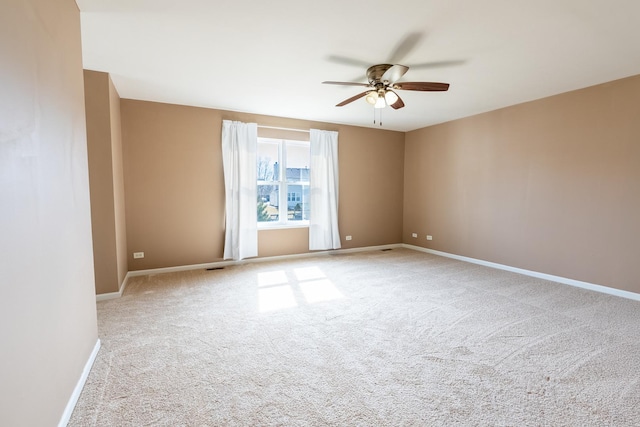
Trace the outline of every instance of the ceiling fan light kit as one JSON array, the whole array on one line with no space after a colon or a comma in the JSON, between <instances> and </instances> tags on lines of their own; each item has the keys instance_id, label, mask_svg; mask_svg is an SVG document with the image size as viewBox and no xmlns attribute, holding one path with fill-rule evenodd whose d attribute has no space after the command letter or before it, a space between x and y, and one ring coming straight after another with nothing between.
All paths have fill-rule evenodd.
<instances>
[{"instance_id":1,"label":"ceiling fan light kit","mask_svg":"<svg viewBox=\"0 0 640 427\"><path fill-rule=\"evenodd\" d=\"M372 105L374 105L376 104L379 97L378 93L375 91L373 90L368 92L365 98L366 102L367 102Z\"/></svg>"},{"instance_id":2,"label":"ceiling fan light kit","mask_svg":"<svg viewBox=\"0 0 640 427\"><path fill-rule=\"evenodd\" d=\"M398 109L404 107L405 105L401 98L396 94L394 90L428 91L446 91L449 87L449 83L421 82L398 82L398 80L404 76L410 67L398 64L377 64L368 68L366 73L367 75L368 83L362 83L327 81L322 83L327 84L367 87L368 90L352 97L336 105L337 107L341 107L365 96L366 102L372 105L377 109L383 108L388 105L394 109Z\"/></svg>"},{"instance_id":3,"label":"ceiling fan light kit","mask_svg":"<svg viewBox=\"0 0 640 427\"><path fill-rule=\"evenodd\" d=\"M392 105L396 103L399 98L397 94L391 90L387 90L385 93L385 100L387 104L388 105Z\"/></svg>"}]
</instances>

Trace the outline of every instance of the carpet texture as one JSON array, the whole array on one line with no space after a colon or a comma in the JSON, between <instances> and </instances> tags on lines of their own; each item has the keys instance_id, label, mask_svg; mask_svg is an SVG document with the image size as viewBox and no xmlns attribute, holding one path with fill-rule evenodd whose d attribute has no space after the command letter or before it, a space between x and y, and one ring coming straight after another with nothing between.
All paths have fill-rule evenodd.
<instances>
[{"instance_id":1,"label":"carpet texture","mask_svg":"<svg viewBox=\"0 0 640 427\"><path fill-rule=\"evenodd\" d=\"M69 426L468 426L640 426L640 303L629 300L406 249L396 249L239 265L211 271L204 270L133 277L121 299L98 302L99 335L103 344L70 422Z\"/></svg>"}]
</instances>

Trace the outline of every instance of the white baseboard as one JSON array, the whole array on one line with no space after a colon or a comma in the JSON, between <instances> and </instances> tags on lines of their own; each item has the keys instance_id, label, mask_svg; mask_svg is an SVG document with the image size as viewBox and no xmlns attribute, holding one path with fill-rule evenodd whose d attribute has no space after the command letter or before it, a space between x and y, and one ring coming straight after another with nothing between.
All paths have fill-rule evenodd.
<instances>
[{"instance_id":1,"label":"white baseboard","mask_svg":"<svg viewBox=\"0 0 640 427\"><path fill-rule=\"evenodd\" d=\"M448 253L403 243L402 247L427 253L485 266L521 274L528 276L565 284L585 289L607 294L625 298L640 301L640 294L628 291L621 290L601 285L580 281L559 276L552 275L519 268L477 259Z\"/></svg>"},{"instance_id":2,"label":"white baseboard","mask_svg":"<svg viewBox=\"0 0 640 427\"><path fill-rule=\"evenodd\" d=\"M121 297L125 289L129 279L131 276L131 272L128 272L125 276L124 280L120 286L119 291L115 292L101 294L97 294L96 297L96 301L100 301L112 299L119 298Z\"/></svg>"},{"instance_id":3,"label":"white baseboard","mask_svg":"<svg viewBox=\"0 0 640 427\"><path fill-rule=\"evenodd\" d=\"M68 402L58 425L58 427L63 427L67 426L87 379L99 351L101 344L99 339L97 339L96 343L85 365L80 378L78 381Z\"/></svg>"},{"instance_id":4,"label":"white baseboard","mask_svg":"<svg viewBox=\"0 0 640 427\"><path fill-rule=\"evenodd\" d=\"M119 292L97 295L95 300L99 301L121 297L123 292L130 277L201 269L214 268L250 263L274 261L335 254L360 252L398 248L405 248L467 262L547 280L624 298L640 301L640 294L591 283L509 266L492 262L444 252L408 244L399 243L394 244L322 251L317 251L305 253L246 259L241 261L222 261L200 264L140 270L128 272Z\"/></svg>"}]
</instances>

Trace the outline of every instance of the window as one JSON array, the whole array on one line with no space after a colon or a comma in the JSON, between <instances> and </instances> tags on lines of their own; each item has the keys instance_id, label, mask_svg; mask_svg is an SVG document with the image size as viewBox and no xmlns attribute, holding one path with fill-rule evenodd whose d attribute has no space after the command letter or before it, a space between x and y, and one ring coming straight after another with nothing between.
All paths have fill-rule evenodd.
<instances>
[{"instance_id":1,"label":"window","mask_svg":"<svg viewBox=\"0 0 640 427\"><path fill-rule=\"evenodd\" d=\"M258 138L257 169L257 190L258 194L257 207L258 224L263 226L284 225L308 225L310 189L309 182L310 146L308 141L298 141Z\"/></svg>"}]
</instances>

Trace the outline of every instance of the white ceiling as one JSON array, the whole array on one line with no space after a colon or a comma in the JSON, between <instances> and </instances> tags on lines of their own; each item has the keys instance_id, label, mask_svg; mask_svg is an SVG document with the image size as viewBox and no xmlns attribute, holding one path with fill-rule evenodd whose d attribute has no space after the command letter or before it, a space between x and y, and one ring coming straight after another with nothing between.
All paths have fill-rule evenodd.
<instances>
[{"instance_id":1,"label":"white ceiling","mask_svg":"<svg viewBox=\"0 0 640 427\"><path fill-rule=\"evenodd\" d=\"M385 107L382 117L385 129L407 131L640 73L640 0L394 0L332 0L316 1L294 0L77 0L81 13L84 68L109 72L121 97L362 126L373 127L373 108L362 99L340 108L334 105L360 92L363 88L322 85L325 80L366 82L365 66L392 61L406 65L453 61L453 65L410 69L401 81L430 81L451 83L449 92L433 93L398 91L407 106L396 111ZM416 32L422 35L411 50L399 58L390 58L409 36ZM349 58L364 65L349 65L339 58Z\"/></svg>"}]
</instances>

